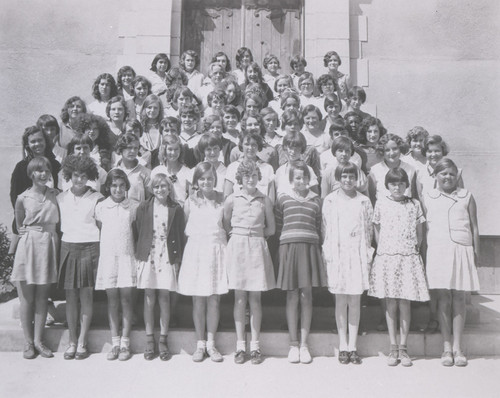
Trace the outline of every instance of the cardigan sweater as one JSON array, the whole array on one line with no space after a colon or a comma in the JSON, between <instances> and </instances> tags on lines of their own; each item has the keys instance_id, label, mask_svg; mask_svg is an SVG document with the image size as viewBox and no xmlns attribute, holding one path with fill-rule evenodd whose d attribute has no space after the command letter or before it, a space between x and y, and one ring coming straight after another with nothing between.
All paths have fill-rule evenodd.
<instances>
[{"instance_id":1,"label":"cardigan sweater","mask_svg":"<svg viewBox=\"0 0 500 398\"><path fill-rule=\"evenodd\" d=\"M153 206L155 198L151 198L139 204L137 211L135 220L132 225L134 235L134 239L136 243L135 254L136 259L140 261L147 261L153 241ZM167 237L167 243L169 260L170 264L180 264L182 259L183 252L185 241L184 230L185 226L184 213L181 207L178 203L174 202L169 199L167 204L168 208Z\"/></svg>"}]
</instances>

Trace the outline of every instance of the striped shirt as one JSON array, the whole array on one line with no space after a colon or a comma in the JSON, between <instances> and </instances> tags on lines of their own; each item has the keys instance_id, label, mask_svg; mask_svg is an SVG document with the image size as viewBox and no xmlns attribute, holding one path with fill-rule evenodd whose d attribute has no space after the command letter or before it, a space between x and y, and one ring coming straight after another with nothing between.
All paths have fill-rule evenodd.
<instances>
[{"instance_id":1,"label":"striped shirt","mask_svg":"<svg viewBox=\"0 0 500 398\"><path fill-rule=\"evenodd\" d=\"M280 244L293 243L304 243L319 244L319 240L321 228L321 198L310 190L306 197L302 198L294 194L283 194L279 196L275 209L276 224L277 230L280 235Z\"/></svg>"}]
</instances>

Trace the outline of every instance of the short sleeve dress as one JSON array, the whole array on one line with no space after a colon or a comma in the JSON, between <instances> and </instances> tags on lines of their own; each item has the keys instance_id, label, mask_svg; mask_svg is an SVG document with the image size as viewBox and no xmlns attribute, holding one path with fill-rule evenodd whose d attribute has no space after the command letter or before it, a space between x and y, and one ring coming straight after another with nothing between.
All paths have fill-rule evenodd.
<instances>
[{"instance_id":1,"label":"short sleeve dress","mask_svg":"<svg viewBox=\"0 0 500 398\"><path fill-rule=\"evenodd\" d=\"M47 188L41 201L33 192L32 187L28 189L18 196L16 203L16 211L23 209L25 213L23 225L27 232L22 235L17 246L11 278L11 281L24 281L28 284L34 284L38 285L49 284L57 282L59 246L59 239L56 232L56 225L59 221L59 212L56 198L58 190Z\"/></svg>"},{"instance_id":2,"label":"short sleeve dress","mask_svg":"<svg viewBox=\"0 0 500 398\"><path fill-rule=\"evenodd\" d=\"M226 233L222 225L223 203L222 193L217 192L217 200L208 200L195 193L188 198L186 204L189 208L189 215L185 229L185 233L188 238L184 251L181 269L179 273L178 292L184 295L195 296L207 296L224 294L228 292L228 285L225 258L225 251L227 243Z\"/></svg>"},{"instance_id":3,"label":"short sleeve dress","mask_svg":"<svg viewBox=\"0 0 500 398\"><path fill-rule=\"evenodd\" d=\"M102 225L100 237L100 252L95 289L100 290L115 288L124 288L136 286L136 263L134 253L134 243L131 224L134 218L137 204L129 199L126 199L119 203L114 202L110 197L96 205L95 214L96 221L100 221Z\"/></svg>"},{"instance_id":4,"label":"short sleeve dress","mask_svg":"<svg viewBox=\"0 0 500 398\"><path fill-rule=\"evenodd\" d=\"M406 198L401 201L395 201L390 198L383 200L378 200L375 206L373 218L373 223L380 225L379 240L376 255L370 273L370 285L368 295L380 298L388 298L403 299L415 301L429 301L429 294L423 264L417 246L417 238L416 229L418 224L426 222L419 202L414 199Z\"/></svg>"}]
</instances>

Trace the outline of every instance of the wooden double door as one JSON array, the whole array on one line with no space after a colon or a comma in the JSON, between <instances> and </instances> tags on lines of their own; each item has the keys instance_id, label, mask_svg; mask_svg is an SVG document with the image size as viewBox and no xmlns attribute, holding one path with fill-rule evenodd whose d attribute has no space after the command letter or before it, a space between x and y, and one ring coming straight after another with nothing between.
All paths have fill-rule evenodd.
<instances>
[{"instance_id":1,"label":"wooden double door","mask_svg":"<svg viewBox=\"0 0 500 398\"><path fill-rule=\"evenodd\" d=\"M293 55L303 54L302 33L302 0L183 0L181 50L195 50L200 56L200 70L205 74L213 55L220 51L224 52L229 56L232 68L235 69L235 54L239 47L247 47L251 49L255 61L261 65L265 55L274 54L280 59L281 69L284 73L290 73L289 61Z\"/></svg>"}]
</instances>

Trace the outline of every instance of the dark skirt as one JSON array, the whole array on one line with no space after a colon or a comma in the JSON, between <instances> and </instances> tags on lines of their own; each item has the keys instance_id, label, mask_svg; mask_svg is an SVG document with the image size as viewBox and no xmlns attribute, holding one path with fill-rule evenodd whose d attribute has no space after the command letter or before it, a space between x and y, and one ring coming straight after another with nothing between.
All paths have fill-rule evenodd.
<instances>
[{"instance_id":1,"label":"dark skirt","mask_svg":"<svg viewBox=\"0 0 500 398\"><path fill-rule=\"evenodd\" d=\"M74 289L88 287L94 288L95 284L99 255L99 242L70 243L62 241L61 244L60 263L58 281L58 287L62 289Z\"/></svg>"},{"instance_id":2,"label":"dark skirt","mask_svg":"<svg viewBox=\"0 0 500 398\"><path fill-rule=\"evenodd\" d=\"M281 244L279 250L279 268L277 282L277 288L284 290L294 290L299 288L322 287L326 286L327 279L321 251L318 244L302 243L289 243L287 244Z\"/></svg>"}]
</instances>

